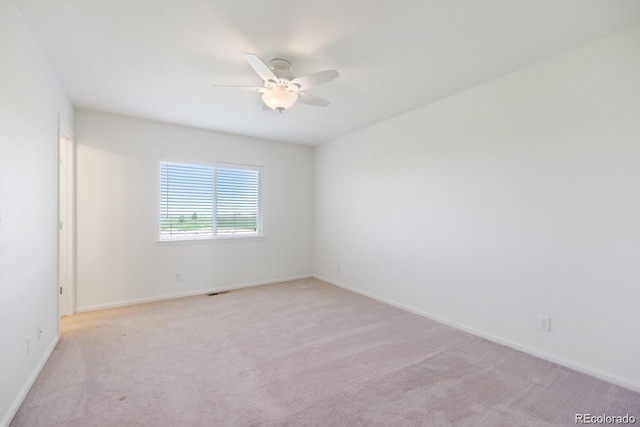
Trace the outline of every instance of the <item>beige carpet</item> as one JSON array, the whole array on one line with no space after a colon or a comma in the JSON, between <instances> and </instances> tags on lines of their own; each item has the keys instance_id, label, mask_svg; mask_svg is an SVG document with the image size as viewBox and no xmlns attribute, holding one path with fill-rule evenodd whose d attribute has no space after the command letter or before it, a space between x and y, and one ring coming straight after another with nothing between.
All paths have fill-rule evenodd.
<instances>
[{"instance_id":1,"label":"beige carpet","mask_svg":"<svg viewBox=\"0 0 640 427\"><path fill-rule=\"evenodd\" d=\"M640 394L632 392L316 280L311 279L239 290L216 296L201 296L81 314L63 319L61 340L13 421L12 426L247 426L259 425L376 426L539 426L575 425L575 413L619 415L632 414L640 421Z\"/></svg>"}]
</instances>

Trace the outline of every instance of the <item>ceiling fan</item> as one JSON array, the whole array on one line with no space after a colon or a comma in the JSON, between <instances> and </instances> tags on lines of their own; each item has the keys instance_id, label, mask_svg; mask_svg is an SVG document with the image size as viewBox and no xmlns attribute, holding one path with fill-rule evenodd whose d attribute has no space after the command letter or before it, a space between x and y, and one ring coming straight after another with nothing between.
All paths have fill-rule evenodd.
<instances>
[{"instance_id":1,"label":"ceiling fan","mask_svg":"<svg viewBox=\"0 0 640 427\"><path fill-rule=\"evenodd\" d=\"M264 81L264 87L233 86L223 85L213 85L217 87L234 87L262 93L262 99L266 106L281 113L290 108L298 101L314 106L325 107L329 105L328 101L314 95L304 92L305 90L332 80L340 76L336 70L327 70L297 77L289 70L291 63L285 59L277 58L270 60L268 65L255 55L250 53L244 53L245 57L251 66Z\"/></svg>"}]
</instances>

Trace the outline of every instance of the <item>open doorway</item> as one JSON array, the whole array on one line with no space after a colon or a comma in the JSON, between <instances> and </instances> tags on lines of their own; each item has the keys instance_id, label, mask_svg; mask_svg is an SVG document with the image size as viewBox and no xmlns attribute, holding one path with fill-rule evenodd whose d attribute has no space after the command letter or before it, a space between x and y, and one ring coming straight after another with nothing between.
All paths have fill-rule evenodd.
<instances>
[{"instance_id":1,"label":"open doorway","mask_svg":"<svg viewBox=\"0 0 640 427\"><path fill-rule=\"evenodd\" d=\"M75 184L75 146L71 134L61 127L59 141L59 261L59 287L58 291L59 297L59 317L75 314Z\"/></svg>"}]
</instances>

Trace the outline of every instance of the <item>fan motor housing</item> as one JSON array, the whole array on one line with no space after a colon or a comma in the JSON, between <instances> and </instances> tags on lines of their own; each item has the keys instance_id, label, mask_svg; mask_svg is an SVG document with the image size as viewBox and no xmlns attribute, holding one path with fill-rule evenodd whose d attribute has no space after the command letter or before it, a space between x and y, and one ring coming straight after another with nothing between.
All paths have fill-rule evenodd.
<instances>
[{"instance_id":1,"label":"fan motor housing","mask_svg":"<svg viewBox=\"0 0 640 427\"><path fill-rule=\"evenodd\" d=\"M289 69L291 65L290 61L280 58L275 58L269 61L269 67L278 78L280 80L286 80L287 82L293 80L295 76Z\"/></svg>"}]
</instances>

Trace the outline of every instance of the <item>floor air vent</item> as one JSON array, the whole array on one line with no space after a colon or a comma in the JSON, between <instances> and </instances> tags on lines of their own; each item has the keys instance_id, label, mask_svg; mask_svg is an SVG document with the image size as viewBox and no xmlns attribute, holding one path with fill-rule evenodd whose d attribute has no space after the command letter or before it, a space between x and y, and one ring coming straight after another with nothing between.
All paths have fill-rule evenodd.
<instances>
[{"instance_id":1,"label":"floor air vent","mask_svg":"<svg viewBox=\"0 0 640 427\"><path fill-rule=\"evenodd\" d=\"M208 296L215 296L228 293L231 291L219 291L221 292L217 292L209 293Z\"/></svg>"}]
</instances>

